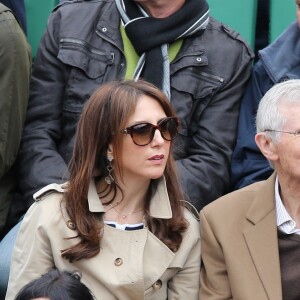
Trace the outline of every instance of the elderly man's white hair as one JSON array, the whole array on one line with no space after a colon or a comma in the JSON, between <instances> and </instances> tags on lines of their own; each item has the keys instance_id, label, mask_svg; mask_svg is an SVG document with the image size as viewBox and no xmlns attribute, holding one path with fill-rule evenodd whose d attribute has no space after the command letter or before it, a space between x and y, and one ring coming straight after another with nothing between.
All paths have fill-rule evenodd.
<instances>
[{"instance_id":1,"label":"elderly man's white hair","mask_svg":"<svg viewBox=\"0 0 300 300\"><path fill-rule=\"evenodd\" d=\"M267 130L281 130L286 121L284 116L281 115L279 109L280 104L283 103L287 104L290 103L300 103L300 79L293 79L279 83L275 85L264 95L259 104L256 117L256 124L257 132L263 132ZM267 131L268 136L276 143L278 140L280 133L272 131Z\"/></svg>"}]
</instances>

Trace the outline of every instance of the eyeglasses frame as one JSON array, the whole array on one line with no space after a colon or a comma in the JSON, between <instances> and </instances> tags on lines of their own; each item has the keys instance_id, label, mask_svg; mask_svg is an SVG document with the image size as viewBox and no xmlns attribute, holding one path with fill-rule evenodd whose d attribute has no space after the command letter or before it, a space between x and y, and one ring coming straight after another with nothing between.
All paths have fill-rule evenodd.
<instances>
[{"instance_id":1,"label":"eyeglasses frame","mask_svg":"<svg viewBox=\"0 0 300 300\"><path fill-rule=\"evenodd\" d=\"M295 136L300 136L300 130L297 130L293 132L287 131L276 130L270 129L266 129L262 132L272 132L285 133Z\"/></svg>"}]
</instances>

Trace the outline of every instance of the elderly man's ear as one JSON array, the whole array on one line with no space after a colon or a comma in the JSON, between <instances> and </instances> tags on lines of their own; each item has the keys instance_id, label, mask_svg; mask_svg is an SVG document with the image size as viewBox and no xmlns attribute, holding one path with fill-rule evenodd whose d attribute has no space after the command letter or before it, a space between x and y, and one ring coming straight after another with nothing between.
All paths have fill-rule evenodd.
<instances>
[{"instance_id":1,"label":"elderly man's ear","mask_svg":"<svg viewBox=\"0 0 300 300\"><path fill-rule=\"evenodd\" d=\"M269 138L265 132L260 132L255 135L255 141L263 155L270 161L274 161L278 160L277 149L277 144L274 143L271 138Z\"/></svg>"}]
</instances>

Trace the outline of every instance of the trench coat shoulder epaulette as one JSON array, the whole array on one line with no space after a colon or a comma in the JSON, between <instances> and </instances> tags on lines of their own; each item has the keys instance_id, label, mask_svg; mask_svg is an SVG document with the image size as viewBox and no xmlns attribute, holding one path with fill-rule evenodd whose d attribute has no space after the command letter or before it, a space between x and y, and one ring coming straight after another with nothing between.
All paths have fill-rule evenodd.
<instances>
[{"instance_id":1,"label":"trench coat shoulder epaulette","mask_svg":"<svg viewBox=\"0 0 300 300\"><path fill-rule=\"evenodd\" d=\"M44 187L35 193L34 193L33 197L36 202L39 201L43 200L46 196L54 192L64 193L66 191L67 185L66 183L62 184L53 183Z\"/></svg>"}]
</instances>

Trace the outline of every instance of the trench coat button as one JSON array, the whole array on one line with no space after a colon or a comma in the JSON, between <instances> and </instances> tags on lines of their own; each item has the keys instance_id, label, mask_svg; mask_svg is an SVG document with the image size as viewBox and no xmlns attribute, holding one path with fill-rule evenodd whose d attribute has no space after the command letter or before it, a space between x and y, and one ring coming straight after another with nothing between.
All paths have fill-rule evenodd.
<instances>
[{"instance_id":1,"label":"trench coat button","mask_svg":"<svg viewBox=\"0 0 300 300\"><path fill-rule=\"evenodd\" d=\"M117 266L121 266L123 263L123 262L122 258L116 258L114 263L116 267Z\"/></svg>"},{"instance_id":2,"label":"trench coat button","mask_svg":"<svg viewBox=\"0 0 300 300\"><path fill-rule=\"evenodd\" d=\"M102 27L102 32L105 32L103 33L107 32L107 28L105 26L103 29Z\"/></svg>"},{"instance_id":3,"label":"trench coat button","mask_svg":"<svg viewBox=\"0 0 300 300\"><path fill-rule=\"evenodd\" d=\"M71 276L76 279L79 280L82 278L82 272L80 271L76 271L72 273Z\"/></svg>"},{"instance_id":4,"label":"trench coat button","mask_svg":"<svg viewBox=\"0 0 300 300\"><path fill-rule=\"evenodd\" d=\"M161 280L157 280L152 286L154 290L159 290L162 286L162 281Z\"/></svg>"},{"instance_id":5,"label":"trench coat button","mask_svg":"<svg viewBox=\"0 0 300 300\"><path fill-rule=\"evenodd\" d=\"M68 185L65 183L66 184L62 184L61 187L63 189L67 189Z\"/></svg>"},{"instance_id":6,"label":"trench coat button","mask_svg":"<svg viewBox=\"0 0 300 300\"><path fill-rule=\"evenodd\" d=\"M70 220L69 219L66 223L68 228L72 230L75 230L76 228L76 227L75 223Z\"/></svg>"},{"instance_id":7,"label":"trench coat button","mask_svg":"<svg viewBox=\"0 0 300 300\"><path fill-rule=\"evenodd\" d=\"M202 58L201 57L197 57L196 60L197 62L201 62L202 60Z\"/></svg>"}]
</instances>

